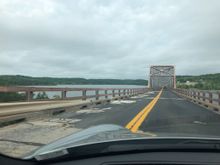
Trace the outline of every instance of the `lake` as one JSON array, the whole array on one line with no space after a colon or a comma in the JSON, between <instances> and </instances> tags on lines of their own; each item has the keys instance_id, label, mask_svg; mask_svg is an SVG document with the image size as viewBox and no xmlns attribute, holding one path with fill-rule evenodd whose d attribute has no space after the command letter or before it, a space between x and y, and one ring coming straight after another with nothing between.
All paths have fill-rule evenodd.
<instances>
[{"instance_id":1,"label":"lake","mask_svg":"<svg viewBox=\"0 0 220 165\"><path fill-rule=\"evenodd\" d=\"M133 85L58 85L54 86L34 86L37 87L49 87L53 88L57 87L58 89L58 87L75 88L144 88L147 86ZM67 97L81 96L82 94L82 92L80 91L70 91L72 92L67 92ZM46 92L46 94L47 94L49 98L53 98L54 96L59 97L61 97L61 92ZM89 91L88 90L87 95L95 95L95 91ZM100 91L100 94L104 94L104 91ZM38 92L35 92L35 98L36 96Z\"/></svg>"}]
</instances>

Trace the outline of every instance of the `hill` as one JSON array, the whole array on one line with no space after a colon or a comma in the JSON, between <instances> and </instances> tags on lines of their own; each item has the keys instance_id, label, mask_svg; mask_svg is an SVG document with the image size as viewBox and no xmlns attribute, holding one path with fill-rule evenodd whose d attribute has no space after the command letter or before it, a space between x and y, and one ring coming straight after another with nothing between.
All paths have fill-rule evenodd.
<instances>
[{"instance_id":1,"label":"hill","mask_svg":"<svg viewBox=\"0 0 220 165\"><path fill-rule=\"evenodd\" d=\"M217 74L208 74L196 76L177 76L177 87L184 88L194 88L208 90L220 90L220 73L215 73ZM190 84L187 84L187 80L189 82L194 82Z\"/></svg>"},{"instance_id":2,"label":"hill","mask_svg":"<svg viewBox=\"0 0 220 165\"><path fill-rule=\"evenodd\" d=\"M1 75L0 78L0 84L1 86L20 85L56 85L63 84L68 85L66 84L73 85L80 85L84 84L97 85L145 85L147 84L147 80L139 79L134 80L130 79L94 79L74 78L62 78L42 77L34 77L18 75Z\"/></svg>"},{"instance_id":3,"label":"hill","mask_svg":"<svg viewBox=\"0 0 220 165\"><path fill-rule=\"evenodd\" d=\"M143 79L138 79L134 80L130 79L95 79L73 78L64 78L42 77L34 77L18 75L0 75L0 86L24 85L59 85L63 84L68 85L87 85L85 84L92 85L147 85L148 81ZM195 88L199 89L216 90L220 90L220 73L215 73L217 74L210 74L194 76L190 75L180 75L176 77L177 83L177 87L182 88Z\"/></svg>"}]
</instances>

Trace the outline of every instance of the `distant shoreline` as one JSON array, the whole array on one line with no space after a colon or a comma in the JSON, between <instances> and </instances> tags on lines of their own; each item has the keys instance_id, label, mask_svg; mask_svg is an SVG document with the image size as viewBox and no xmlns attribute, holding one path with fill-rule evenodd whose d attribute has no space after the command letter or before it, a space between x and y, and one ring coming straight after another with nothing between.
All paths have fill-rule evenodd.
<instances>
[{"instance_id":1,"label":"distant shoreline","mask_svg":"<svg viewBox=\"0 0 220 165\"><path fill-rule=\"evenodd\" d=\"M148 85L148 81L143 79L96 79L74 78L65 78L43 77L36 77L17 75L0 75L0 86L47 86L68 85L131 85L144 86ZM195 76L189 75L178 75L176 76L177 86L179 88L192 88L208 90L220 90L220 73L215 73L217 74L208 74Z\"/></svg>"},{"instance_id":2,"label":"distant shoreline","mask_svg":"<svg viewBox=\"0 0 220 165\"><path fill-rule=\"evenodd\" d=\"M143 79L95 79L75 78L62 78L42 77L34 77L18 75L0 75L0 85L3 86L10 86L14 85L25 86L47 86L66 85L147 85L148 81Z\"/></svg>"}]
</instances>

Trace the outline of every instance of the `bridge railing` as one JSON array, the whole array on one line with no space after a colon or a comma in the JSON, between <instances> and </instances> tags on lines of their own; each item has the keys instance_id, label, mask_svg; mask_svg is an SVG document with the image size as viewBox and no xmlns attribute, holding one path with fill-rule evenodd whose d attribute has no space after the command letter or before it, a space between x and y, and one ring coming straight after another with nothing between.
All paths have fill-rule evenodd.
<instances>
[{"instance_id":1,"label":"bridge railing","mask_svg":"<svg viewBox=\"0 0 220 165\"><path fill-rule=\"evenodd\" d=\"M212 107L212 108L220 110L220 91L218 90L205 90L189 89L185 89L177 88L172 90L176 91L175 92L190 99L206 106Z\"/></svg>"},{"instance_id":2,"label":"bridge railing","mask_svg":"<svg viewBox=\"0 0 220 165\"><path fill-rule=\"evenodd\" d=\"M68 88L52 87L54 88L48 87L30 87L10 86L0 86L0 92L7 93L13 92L20 93L25 93L26 97L26 101L31 101L38 100L40 99L34 99L34 92L60 92L61 97L58 99L42 99L45 100L61 100L80 99L85 100L89 98L95 98L95 100L99 100L102 96L103 97L106 99L111 96L111 97L130 96L144 93L149 89L147 88ZM67 94L69 92L75 92L79 93L80 91L80 94L76 96L68 97ZM91 96L91 93L95 93L93 94Z\"/></svg>"}]
</instances>

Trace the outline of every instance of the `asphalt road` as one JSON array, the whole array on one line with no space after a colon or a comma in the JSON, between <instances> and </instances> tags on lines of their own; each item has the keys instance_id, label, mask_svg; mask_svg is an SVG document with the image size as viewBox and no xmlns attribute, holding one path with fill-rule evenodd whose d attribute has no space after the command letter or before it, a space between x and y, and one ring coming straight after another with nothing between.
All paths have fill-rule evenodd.
<instances>
[{"instance_id":1,"label":"asphalt road","mask_svg":"<svg viewBox=\"0 0 220 165\"><path fill-rule=\"evenodd\" d=\"M177 136L182 134L185 135L189 134L190 135L209 136L213 135L220 136L220 114L214 112L182 98L173 93L169 91L163 91L160 98L150 113L148 117L142 124L140 128L141 130L151 132L157 134L165 135L168 133L176 134Z\"/></svg>"},{"instance_id":2,"label":"asphalt road","mask_svg":"<svg viewBox=\"0 0 220 165\"><path fill-rule=\"evenodd\" d=\"M98 105L91 108L87 108L79 110L74 112L70 112L62 114L58 117L65 118L75 119L79 121L73 124L76 128L84 129L93 126L103 124L116 124L128 128L129 122L134 128L136 125L136 130L131 132L140 132L152 136L207 136L211 137L220 136L220 114L217 113L195 104L167 90L163 90L162 93L158 91L149 92L149 93L135 97L132 97L128 99L119 101L114 101L110 103L103 105Z\"/></svg>"}]
</instances>

